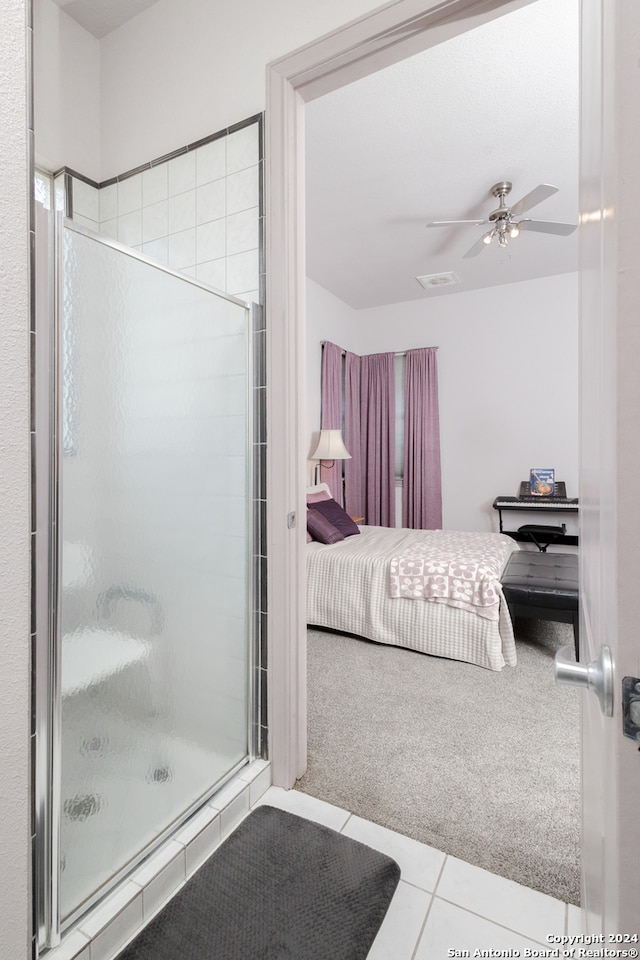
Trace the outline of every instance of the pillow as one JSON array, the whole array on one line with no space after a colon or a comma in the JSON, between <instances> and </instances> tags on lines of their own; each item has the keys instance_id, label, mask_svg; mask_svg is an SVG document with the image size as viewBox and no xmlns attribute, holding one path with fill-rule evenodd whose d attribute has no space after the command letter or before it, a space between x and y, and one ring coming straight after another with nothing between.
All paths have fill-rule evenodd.
<instances>
[{"instance_id":1,"label":"pillow","mask_svg":"<svg viewBox=\"0 0 640 960\"><path fill-rule=\"evenodd\" d=\"M307 505L311 511L320 513L328 520L346 537L360 533L358 526L335 500L329 499L316 502L311 502Z\"/></svg>"},{"instance_id":2,"label":"pillow","mask_svg":"<svg viewBox=\"0 0 640 960\"><path fill-rule=\"evenodd\" d=\"M319 511L307 509L307 530L313 539L325 544L329 544L344 540L344 534L339 530L326 518Z\"/></svg>"},{"instance_id":3,"label":"pillow","mask_svg":"<svg viewBox=\"0 0 640 960\"><path fill-rule=\"evenodd\" d=\"M330 494L326 491L323 490L312 493L307 493L306 498L308 504L330 499ZM314 539L307 528L306 539L306 543L310 542Z\"/></svg>"},{"instance_id":4,"label":"pillow","mask_svg":"<svg viewBox=\"0 0 640 960\"><path fill-rule=\"evenodd\" d=\"M326 491L317 491L319 492L309 493L306 495L307 504L316 503L321 501L325 501L331 499L331 495Z\"/></svg>"}]
</instances>

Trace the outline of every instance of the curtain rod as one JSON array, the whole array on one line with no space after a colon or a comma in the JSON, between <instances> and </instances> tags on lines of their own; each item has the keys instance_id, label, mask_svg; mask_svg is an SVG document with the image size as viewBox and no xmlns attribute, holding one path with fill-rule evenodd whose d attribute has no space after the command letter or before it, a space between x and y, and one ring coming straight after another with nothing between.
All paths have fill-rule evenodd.
<instances>
[{"instance_id":1,"label":"curtain rod","mask_svg":"<svg viewBox=\"0 0 640 960\"><path fill-rule=\"evenodd\" d=\"M398 357L405 356L408 351L395 351L394 356ZM411 348L414 349L433 349L437 350L440 348L437 346L429 348ZM321 345L323 348L325 344L332 341L321 340ZM342 355L346 355L347 350L340 347ZM383 352L391 352L389 351L380 351Z\"/></svg>"}]
</instances>

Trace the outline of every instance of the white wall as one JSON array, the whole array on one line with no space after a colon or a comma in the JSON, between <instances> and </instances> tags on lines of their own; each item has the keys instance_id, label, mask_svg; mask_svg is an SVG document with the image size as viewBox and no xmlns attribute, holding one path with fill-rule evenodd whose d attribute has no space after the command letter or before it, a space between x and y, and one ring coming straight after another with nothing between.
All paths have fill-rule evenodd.
<instances>
[{"instance_id":1,"label":"white wall","mask_svg":"<svg viewBox=\"0 0 640 960\"><path fill-rule=\"evenodd\" d=\"M308 405L310 432L319 425L319 373L311 374L319 364L317 342L328 338L361 354L438 345L443 494L443 525L451 529L497 530L497 515L491 505L496 495L516 495L520 480L527 479L530 467L555 467L557 478L566 482L569 496L578 496L578 290L576 274L567 274L467 293L445 295L355 312L309 281L308 316ZM548 515L532 521L529 514L517 515L516 527L527 522L561 522ZM570 530L575 518L563 517Z\"/></svg>"},{"instance_id":2,"label":"white wall","mask_svg":"<svg viewBox=\"0 0 640 960\"><path fill-rule=\"evenodd\" d=\"M265 64L377 7L371 0L323 0L322 4L291 0L217 0L162 0L102 40L102 106L103 180L262 111L265 104Z\"/></svg>"},{"instance_id":3,"label":"white wall","mask_svg":"<svg viewBox=\"0 0 640 960\"><path fill-rule=\"evenodd\" d=\"M0 36L0 157L4 185L14 186L0 192L0 450L0 606L0 811L0 952L3 957L25 960L31 956L30 927L30 716L30 488L29 355L30 351L28 181L27 81L27 51L25 41L27 0L3 0Z\"/></svg>"},{"instance_id":4,"label":"white wall","mask_svg":"<svg viewBox=\"0 0 640 960\"><path fill-rule=\"evenodd\" d=\"M65 165L93 179L99 180L100 170L100 43L49 0L34 0L34 64L36 157L39 164L52 172Z\"/></svg>"},{"instance_id":5,"label":"white wall","mask_svg":"<svg viewBox=\"0 0 640 960\"><path fill-rule=\"evenodd\" d=\"M98 42L50 0L34 0L36 116L36 150L40 164L51 170L66 165L99 182L118 175L263 111L265 103L265 66L269 62L379 6L367 0L323 0L323 4L302 4L287 0L212 3L208 0L162 0Z\"/></svg>"}]
</instances>

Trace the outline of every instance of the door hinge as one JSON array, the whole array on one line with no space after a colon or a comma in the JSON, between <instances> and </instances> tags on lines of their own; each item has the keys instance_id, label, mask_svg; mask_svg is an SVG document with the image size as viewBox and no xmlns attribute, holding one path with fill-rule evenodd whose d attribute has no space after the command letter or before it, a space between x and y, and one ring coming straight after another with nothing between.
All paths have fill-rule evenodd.
<instances>
[{"instance_id":1,"label":"door hinge","mask_svg":"<svg viewBox=\"0 0 640 960\"><path fill-rule=\"evenodd\" d=\"M296 527L296 513L297 512L293 511L287 514L287 528L292 529Z\"/></svg>"},{"instance_id":2,"label":"door hinge","mask_svg":"<svg viewBox=\"0 0 640 960\"><path fill-rule=\"evenodd\" d=\"M640 679L633 677L625 677L622 681L622 707L623 729L624 736L628 737L636 741L640 742Z\"/></svg>"}]
</instances>

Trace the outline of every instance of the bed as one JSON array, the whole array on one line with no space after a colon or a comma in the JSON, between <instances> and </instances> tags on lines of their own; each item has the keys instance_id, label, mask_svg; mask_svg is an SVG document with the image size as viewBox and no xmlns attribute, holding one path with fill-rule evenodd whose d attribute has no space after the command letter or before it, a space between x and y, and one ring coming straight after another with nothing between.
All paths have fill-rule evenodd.
<instances>
[{"instance_id":1,"label":"bed","mask_svg":"<svg viewBox=\"0 0 640 960\"><path fill-rule=\"evenodd\" d=\"M518 544L504 534L413 530L359 525L359 535L352 535L333 543L307 542L307 621L309 625L354 634L376 642L405 647L422 653L468 662L495 671L517 663L515 643L510 615L501 590L500 576L512 552L519 549ZM470 590L469 594L457 594L445 586L446 577L430 575L443 571L446 566L460 576L450 580ZM307 505L316 506L318 498L331 493L325 483L307 489ZM465 580L475 561L482 572L475 583L476 597ZM481 566L483 558L491 556L491 565ZM434 584L431 595L421 584ZM460 551L459 558L452 563L454 548Z\"/></svg>"}]
</instances>

